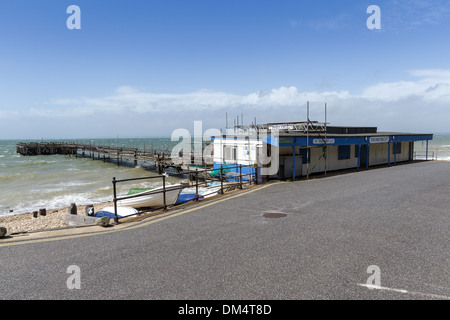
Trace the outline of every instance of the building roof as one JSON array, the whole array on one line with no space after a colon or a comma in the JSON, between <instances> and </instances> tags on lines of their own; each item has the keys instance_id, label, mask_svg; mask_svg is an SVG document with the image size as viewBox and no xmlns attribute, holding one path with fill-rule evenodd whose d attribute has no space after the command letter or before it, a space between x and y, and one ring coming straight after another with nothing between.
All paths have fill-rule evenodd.
<instances>
[{"instance_id":1,"label":"building roof","mask_svg":"<svg viewBox=\"0 0 450 320\"><path fill-rule=\"evenodd\" d=\"M433 134L425 133L416 133L394 132L377 132L373 133L326 133L327 137L365 137L386 136L428 136ZM280 131L278 136L299 137L305 137L310 136L321 137L325 137L325 133L323 132L317 133L319 132L311 132L307 133L301 132L292 132L286 131L284 132Z\"/></svg>"},{"instance_id":2,"label":"building roof","mask_svg":"<svg viewBox=\"0 0 450 320\"><path fill-rule=\"evenodd\" d=\"M433 139L433 134L425 133L393 132L378 132L378 127L350 126L329 126L325 123L320 123L316 121L305 121L301 122L268 123L264 125L250 126L235 126L235 128L227 131L228 135L215 138L234 139L248 139L253 140L257 139L269 144L281 146L289 146L296 147L334 145L360 145L365 144L388 143L407 141L421 141ZM276 130L277 134L272 134Z\"/></svg>"},{"instance_id":3,"label":"building roof","mask_svg":"<svg viewBox=\"0 0 450 320\"><path fill-rule=\"evenodd\" d=\"M393 132L377 132L377 127L331 127L327 127L326 134L324 130L312 130L307 132L299 130L293 130L287 129L277 130L278 134L274 134L266 130L258 130L259 134L258 136L255 129L251 132L239 130L234 132L234 134L216 137L217 139L236 140L234 139L242 140L246 139L255 140L257 139L271 145L283 147L318 147L328 145L357 145L385 143L406 142L433 140L433 134L421 133Z\"/></svg>"}]
</instances>

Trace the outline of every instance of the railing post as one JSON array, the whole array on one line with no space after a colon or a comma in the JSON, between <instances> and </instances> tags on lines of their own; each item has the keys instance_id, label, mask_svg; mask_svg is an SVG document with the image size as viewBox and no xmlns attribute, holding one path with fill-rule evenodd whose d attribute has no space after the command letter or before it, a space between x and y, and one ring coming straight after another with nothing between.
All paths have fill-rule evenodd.
<instances>
[{"instance_id":1,"label":"railing post","mask_svg":"<svg viewBox=\"0 0 450 320\"><path fill-rule=\"evenodd\" d=\"M220 168L220 172L221 188L220 193L223 195L224 194L223 189L223 167L221 164Z\"/></svg>"},{"instance_id":2,"label":"railing post","mask_svg":"<svg viewBox=\"0 0 450 320\"><path fill-rule=\"evenodd\" d=\"M113 182L112 180L113 186L113 194L114 200L113 198L114 206L114 220L117 225L119 222L117 211L117 201L116 184L116 179L117 178L113 177Z\"/></svg>"},{"instance_id":3,"label":"railing post","mask_svg":"<svg viewBox=\"0 0 450 320\"><path fill-rule=\"evenodd\" d=\"M198 201L199 196L198 191L198 169L196 168L195 172L196 188L196 192L195 201Z\"/></svg>"},{"instance_id":4,"label":"railing post","mask_svg":"<svg viewBox=\"0 0 450 320\"><path fill-rule=\"evenodd\" d=\"M255 166L254 169L255 181L255 185L258 185L258 166Z\"/></svg>"},{"instance_id":5,"label":"railing post","mask_svg":"<svg viewBox=\"0 0 450 320\"><path fill-rule=\"evenodd\" d=\"M164 207L164 211L168 210L167 209L166 198L166 178L165 180L166 176L164 174L163 177L163 195Z\"/></svg>"},{"instance_id":6,"label":"railing post","mask_svg":"<svg viewBox=\"0 0 450 320\"><path fill-rule=\"evenodd\" d=\"M242 164L240 164L239 167L239 188L242 189Z\"/></svg>"}]
</instances>

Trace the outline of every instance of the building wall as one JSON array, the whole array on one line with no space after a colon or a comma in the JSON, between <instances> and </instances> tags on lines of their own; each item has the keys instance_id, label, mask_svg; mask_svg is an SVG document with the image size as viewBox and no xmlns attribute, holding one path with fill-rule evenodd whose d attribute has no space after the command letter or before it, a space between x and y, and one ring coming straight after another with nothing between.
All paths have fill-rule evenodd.
<instances>
[{"instance_id":1,"label":"building wall","mask_svg":"<svg viewBox=\"0 0 450 320\"><path fill-rule=\"evenodd\" d=\"M388 145L390 149L389 151L390 155L390 162L392 165L395 161L400 162L409 160L409 146L410 142L401 142L401 152L395 156L394 151L394 145L392 142L390 145L386 143L380 144L371 144L369 152L369 165L371 166L384 164L388 164L389 159L388 156Z\"/></svg>"},{"instance_id":2,"label":"building wall","mask_svg":"<svg viewBox=\"0 0 450 320\"><path fill-rule=\"evenodd\" d=\"M388 144L386 143L381 143L379 144L373 144L369 145L369 166L385 164L389 163L388 162ZM391 151L391 153L391 161L392 163L394 159L392 153ZM391 148L392 150L392 146L391 144Z\"/></svg>"},{"instance_id":3,"label":"building wall","mask_svg":"<svg viewBox=\"0 0 450 320\"><path fill-rule=\"evenodd\" d=\"M293 148L291 147L279 147L279 155L282 156L291 155L292 157L293 153ZM297 146L296 152L297 156L299 153L298 148Z\"/></svg>"},{"instance_id":4,"label":"building wall","mask_svg":"<svg viewBox=\"0 0 450 320\"><path fill-rule=\"evenodd\" d=\"M326 161L322 155L323 151L323 147L315 147L311 148L310 164L303 163L302 174L306 175L308 169L309 173L325 172L325 168L328 171L338 170L357 167L357 157L354 158L355 146L350 146L350 158L346 159L338 160L338 146L328 146L327 155Z\"/></svg>"},{"instance_id":5,"label":"building wall","mask_svg":"<svg viewBox=\"0 0 450 320\"><path fill-rule=\"evenodd\" d=\"M257 146L261 146L263 142L254 140L229 140L215 139L214 142L214 159L213 157L215 163L223 163L224 158L227 164L240 164L245 165L252 164L256 162L256 150ZM232 153L231 149L235 149L236 157L229 157ZM224 155L224 151L229 153Z\"/></svg>"},{"instance_id":6,"label":"building wall","mask_svg":"<svg viewBox=\"0 0 450 320\"><path fill-rule=\"evenodd\" d=\"M310 165L303 164L302 169L302 175L306 175L307 171L306 171L309 166L309 173L315 173L327 171L339 170L353 168L357 168L358 164L358 159L357 154L355 154L356 145L350 145L350 158L338 160L338 146L328 146L326 165L325 169L325 161L324 157L320 158L322 151L322 147L315 147L311 148ZM380 144L373 144L369 145L369 166L388 164L388 143L382 143ZM409 142L401 142L401 153L396 154L396 162L409 161ZM390 147L390 163L394 165L395 157L393 150L393 145L391 142Z\"/></svg>"},{"instance_id":7,"label":"building wall","mask_svg":"<svg viewBox=\"0 0 450 320\"><path fill-rule=\"evenodd\" d=\"M321 157L323 151L323 147L311 147L310 164L302 163L300 172L303 176L308 173L314 173L353 168L357 168L358 164L358 156L355 150L357 146L351 144L349 159L339 159L339 146L328 146L327 154L327 158ZM224 148L235 148L236 156L235 160L230 159L230 153L225 155L225 162L228 164L238 164L247 165L256 163L256 155L257 147L262 147L262 142L254 140L228 140L216 139L214 142L214 162L217 164L223 163L224 152ZM390 163L394 164L395 158L393 144L383 143L369 145L369 166L388 164L388 147L390 154ZM280 160L280 169L287 174L292 171L292 167L288 170L285 168L286 164L285 158L293 155L293 147L281 147L278 149ZM401 142L401 152L396 155L396 162L408 161L410 155L409 148L410 142ZM299 169L297 164L301 163L300 147L296 147L296 177ZM280 174L273 176L285 176ZM293 165L291 160L288 164Z\"/></svg>"}]
</instances>

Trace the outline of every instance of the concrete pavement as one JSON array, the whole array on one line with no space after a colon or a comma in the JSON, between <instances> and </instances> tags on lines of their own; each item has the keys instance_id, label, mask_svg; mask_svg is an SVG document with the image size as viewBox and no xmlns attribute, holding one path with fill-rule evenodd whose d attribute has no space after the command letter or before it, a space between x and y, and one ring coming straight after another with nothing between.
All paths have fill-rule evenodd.
<instances>
[{"instance_id":1,"label":"concrete pavement","mask_svg":"<svg viewBox=\"0 0 450 320\"><path fill-rule=\"evenodd\" d=\"M136 223L101 231L97 229L75 235L41 236L39 240L12 245L0 240L1 299L269 299L450 299L449 269L450 191L450 162L435 161L415 163L334 176L325 178L275 184L226 197L219 200ZM371 289L364 286L371 275L366 270L371 266L379 266L381 288ZM69 266L79 266L81 289L68 289ZM265 213L285 213L283 218L265 218Z\"/></svg>"}]
</instances>

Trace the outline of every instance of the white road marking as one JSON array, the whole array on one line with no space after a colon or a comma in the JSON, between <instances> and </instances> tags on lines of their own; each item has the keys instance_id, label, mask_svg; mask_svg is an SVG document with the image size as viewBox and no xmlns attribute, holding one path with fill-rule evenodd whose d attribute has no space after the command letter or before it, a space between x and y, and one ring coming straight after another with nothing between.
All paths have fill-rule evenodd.
<instances>
[{"instance_id":1,"label":"white road marking","mask_svg":"<svg viewBox=\"0 0 450 320\"><path fill-rule=\"evenodd\" d=\"M391 291L405 294L418 295L430 297L438 299L446 299L450 300L450 296L439 295L427 293L411 291L409 291L402 289L391 288L373 285L367 284L359 284L357 285L362 286L371 289L383 290L387 291Z\"/></svg>"}]
</instances>

